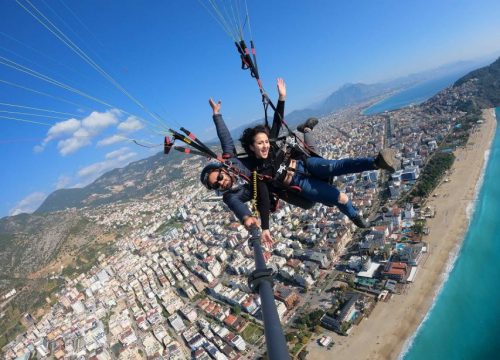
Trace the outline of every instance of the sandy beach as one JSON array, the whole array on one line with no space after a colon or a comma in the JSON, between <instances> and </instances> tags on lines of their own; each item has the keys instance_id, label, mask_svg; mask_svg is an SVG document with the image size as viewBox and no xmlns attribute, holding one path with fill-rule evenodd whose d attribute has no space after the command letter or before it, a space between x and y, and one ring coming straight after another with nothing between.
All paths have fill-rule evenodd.
<instances>
[{"instance_id":1,"label":"sandy beach","mask_svg":"<svg viewBox=\"0 0 500 360\"><path fill-rule=\"evenodd\" d=\"M436 216L427 222L431 233L423 239L429 244L430 252L424 264L420 265L415 282L409 287L406 294L393 296L388 302L379 303L368 319L363 320L358 326L354 326L348 338L331 333L336 345L329 351L318 346L316 342L308 346L309 353L308 358L316 359L356 360L397 359L409 339L415 332L430 308L447 271L447 267L456 253L463 238L468 225L468 209L475 196L476 187L484 166L485 152L489 149L495 132L496 124L494 108L483 111L484 123L470 136L467 147L455 150L456 159L448 182L442 182L434 192L437 196L430 199L427 204L436 208Z\"/></svg>"}]
</instances>

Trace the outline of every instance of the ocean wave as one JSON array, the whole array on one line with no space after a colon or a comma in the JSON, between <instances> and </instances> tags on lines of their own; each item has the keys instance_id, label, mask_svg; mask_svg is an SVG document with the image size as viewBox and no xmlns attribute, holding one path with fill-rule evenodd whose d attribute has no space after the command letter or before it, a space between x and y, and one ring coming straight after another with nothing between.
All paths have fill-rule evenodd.
<instances>
[{"instance_id":1,"label":"ocean wave","mask_svg":"<svg viewBox=\"0 0 500 360\"><path fill-rule=\"evenodd\" d=\"M484 152L484 161L482 169L478 180L476 184L472 201L467 204L466 209L466 215L468 220L469 226L472 219L477 207L477 202L479 197L480 191L484 182L485 174L488 162L490 155L490 151L489 149Z\"/></svg>"},{"instance_id":2,"label":"ocean wave","mask_svg":"<svg viewBox=\"0 0 500 360\"><path fill-rule=\"evenodd\" d=\"M427 313L415 331L408 339L405 343L402 350L400 356L399 354L398 360L403 360L404 358L412 348L414 341L416 337L429 318L435 306L444 287L449 278L451 271L453 270L462 248L463 241L460 241L451 252L446 264L445 272L441 275L440 284L436 290L433 296L433 300L431 305Z\"/></svg>"},{"instance_id":3,"label":"ocean wave","mask_svg":"<svg viewBox=\"0 0 500 360\"><path fill-rule=\"evenodd\" d=\"M451 271L453 270L460 253L464 241L467 235L472 219L477 207L480 191L484 182L485 174L490 155L490 151L489 149L484 152L484 161L479 178L475 186L473 198L466 206L466 214L468 221L467 228L462 238L455 247L453 251L451 252L446 264L446 269L440 280L440 284L433 297L433 300L431 306L423 319L413 334L407 339L397 360L404 360L405 357L411 349L417 336L431 315L434 308L445 285L449 278Z\"/></svg>"}]
</instances>

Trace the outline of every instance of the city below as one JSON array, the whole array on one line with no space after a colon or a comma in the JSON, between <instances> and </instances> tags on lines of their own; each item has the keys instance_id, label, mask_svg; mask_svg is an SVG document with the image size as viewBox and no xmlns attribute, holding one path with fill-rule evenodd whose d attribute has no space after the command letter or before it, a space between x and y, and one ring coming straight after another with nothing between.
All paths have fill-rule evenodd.
<instances>
[{"instance_id":1,"label":"city below","mask_svg":"<svg viewBox=\"0 0 500 360\"><path fill-rule=\"evenodd\" d=\"M2 349L6 359L54 358L59 359L252 359L264 356L266 351L259 297L250 290L247 279L255 266L248 240L249 234L218 197L201 186L196 178L205 163L196 158L184 157L170 169L181 171L189 177L172 180L141 200L121 201L90 208L60 210L59 215L77 213L90 223L106 230L110 240L103 242L94 264L88 270L84 261L77 261L69 255L59 259L46 277L61 284L56 294L48 296L42 310L22 313L23 332L12 338ZM350 107L322 118L314 130L322 156L328 159L373 156L382 148L395 149L402 164L401 170L389 175L377 170L336 177L335 184L351 198L356 208L373 222L369 229L358 229L337 208L318 205L308 210L293 207L282 201L279 209L271 215L271 232L274 242L264 253L267 264L275 272L274 295L277 308L292 357L304 358L312 353L335 359L337 342L360 334L352 334L361 323L375 321L369 317L378 307L387 306L396 298L405 297L419 277L421 268L434 256L435 243L429 240L434 230L427 222L436 216L436 208L431 200L441 195L433 189L439 184L453 181L454 149L466 147L469 135L479 132L484 122L479 112L472 113L460 107L477 94L474 79L446 89L424 103L389 112L367 116L362 112L375 101ZM2 304L7 304L23 290L15 287L3 294ZM132 185L127 182L112 188L109 192L118 193ZM162 169L150 169L152 177ZM92 201L106 195L93 194Z\"/></svg>"}]
</instances>

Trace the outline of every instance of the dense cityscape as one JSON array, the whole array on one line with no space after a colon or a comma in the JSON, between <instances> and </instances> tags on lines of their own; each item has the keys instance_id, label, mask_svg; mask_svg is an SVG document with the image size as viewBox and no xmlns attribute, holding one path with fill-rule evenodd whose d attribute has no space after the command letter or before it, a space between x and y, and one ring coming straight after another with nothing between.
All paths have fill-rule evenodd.
<instances>
[{"instance_id":1,"label":"dense cityscape","mask_svg":"<svg viewBox=\"0 0 500 360\"><path fill-rule=\"evenodd\" d=\"M63 268L52 276L65 278L64 287L58 291L56 302L39 320L27 312L22 321L27 330L2 349L7 359L23 359L51 357L58 359L221 359L258 358L265 353L259 298L250 291L246 278L255 268L247 231L226 208L219 197L205 190L196 179L203 163L186 157L177 166L192 173L194 177L167 183L160 194L137 201L112 204L83 210L87 219L112 231L125 228L127 233L114 243L112 256L100 255L97 264L88 271L75 276L62 276ZM313 340L333 352L335 346L328 331L346 335L381 302L388 301L393 296L402 296L418 275L419 266L432 254L432 245L425 242L426 218L434 216L434 208L425 205L425 196L409 196L434 154L450 153L454 146L463 145L461 129L466 112L458 110L457 103L465 103L474 93L470 82L441 92L432 102L370 117L361 114L366 105L349 108L322 118L314 131L320 144L320 153L326 158L337 159L349 157L372 156L385 147L396 149L403 168L389 176L377 170L337 177L335 184L346 193L361 212L372 219L374 226L365 231L358 230L338 209L319 205L307 210L293 207L283 202L272 218L273 247L265 252L267 263L275 272L274 296L291 354L305 357L305 346ZM4 300L16 295L16 288L4 295Z\"/></svg>"}]
</instances>

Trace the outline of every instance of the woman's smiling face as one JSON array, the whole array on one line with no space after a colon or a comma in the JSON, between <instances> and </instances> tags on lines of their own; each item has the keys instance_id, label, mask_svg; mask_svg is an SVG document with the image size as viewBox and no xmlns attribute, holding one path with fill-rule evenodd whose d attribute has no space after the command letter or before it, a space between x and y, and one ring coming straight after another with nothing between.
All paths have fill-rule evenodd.
<instances>
[{"instance_id":1,"label":"woman's smiling face","mask_svg":"<svg viewBox=\"0 0 500 360\"><path fill-rule=\"evenodd\" d=\"M270 145L268 136L266 133L260 132L262 133L259 133L254 136L254 140L252 145L250 145L250 149L254 152L255 156L260 159L265 159L268 157L269 153Z\"/></svg>"}]
</instances>

